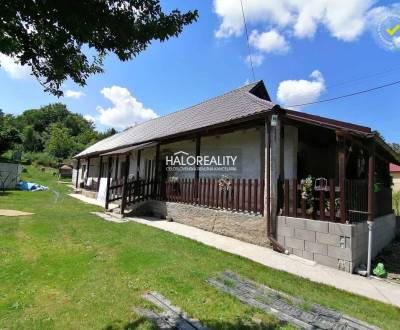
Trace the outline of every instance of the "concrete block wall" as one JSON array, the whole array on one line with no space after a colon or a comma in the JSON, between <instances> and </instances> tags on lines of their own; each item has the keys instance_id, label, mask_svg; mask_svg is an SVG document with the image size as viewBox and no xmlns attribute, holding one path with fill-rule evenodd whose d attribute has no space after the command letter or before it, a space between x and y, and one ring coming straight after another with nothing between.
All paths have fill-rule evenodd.
<instances>
[{"instance_id":1,"label":"concrete block wall","mask_svg":"<svg viewBox=\"0 0 400 330\"><path fill-rule=\"evenodd\" d=\"M353 272L355 268L361 264L365 264L367 260L368 230L368 223L346 224L335 223L308 219L279 216L277 226L278 241L288 249L291 253L327 266L342 270L349 272ZM393 214L375 219L373 230L373 257L393 240L395 233L395 218Z\"/></svg>"}]
</instances>

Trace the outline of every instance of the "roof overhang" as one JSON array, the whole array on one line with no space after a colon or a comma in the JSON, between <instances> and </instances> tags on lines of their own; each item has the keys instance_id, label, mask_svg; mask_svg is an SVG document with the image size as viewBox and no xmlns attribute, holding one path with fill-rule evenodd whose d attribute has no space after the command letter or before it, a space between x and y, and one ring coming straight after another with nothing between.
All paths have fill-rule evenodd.
<instances>
[{"instance_id":1,"label":"roof overhang","mask_svg":"<svg viewBox=\"0 0 400 330\"><path fill-rule=\"evenodd\" d=\"M122 155L130 152L136 150L140 150L146 148L152 147L157 145L157 142L150 142L146 143L143 143L141 144L115 150L101 154L99 155L102 156L107 156Z\"/></svg>"}]
</instances>

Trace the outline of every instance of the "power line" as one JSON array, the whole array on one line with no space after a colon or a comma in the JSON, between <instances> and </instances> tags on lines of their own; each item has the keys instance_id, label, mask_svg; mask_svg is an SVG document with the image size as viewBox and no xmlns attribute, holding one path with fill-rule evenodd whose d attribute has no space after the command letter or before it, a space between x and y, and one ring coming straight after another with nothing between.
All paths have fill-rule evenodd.
<instances>
[{"instance_id":1,"label":"power line","mask_svg":"<svg viewBox=\"0 0 400 330\"><path fill-rule=\"evenodd\" d=\"M254 69L251 52L249 40L249 38L247 26L245 15L244 11L243 2L244 1L240 0L242 13L245 30L246 37L248 50L250 63L253 77L253 81L255 81L255 74Z\"/></svg>"},{"instance_id":2,"label":"power line","mask_svg":"<svg viewBox=\"0 0 400 330\"><path fill-rule=\"evenodd\" d=\"M385 75L388 73L391 73L395 71L400 69L400 67L393 67L383 71L372 73L372 74L355 77L354 78L349 80L336 83L332 84L333 85L328 85L327 89L330 89L338 87L349 84L351 83L369 79L375 77Z\"/></svg>"},{"instance_id":3,"label":"power line","mask_svg":"<svg viewBox=\"0 0 400 330\"><path fill-rule=\"evenodd\" d=\"M400 79L399 81L397 81L382 85L368 89L359 91L349 94L339 96L328 99L313 102L303 103L304 104L290 105L286 107L292 107L299 107L303 106L310 105L327 102L345 98L361 94L366 93L380 89L395 85L400 83Z\"/></svg>"}]
</instances>

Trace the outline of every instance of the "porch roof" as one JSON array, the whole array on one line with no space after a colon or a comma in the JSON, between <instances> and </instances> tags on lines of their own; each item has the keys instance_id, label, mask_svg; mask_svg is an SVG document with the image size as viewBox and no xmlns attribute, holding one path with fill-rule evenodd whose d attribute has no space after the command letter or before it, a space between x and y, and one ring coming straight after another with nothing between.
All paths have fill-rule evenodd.
<instances>
[{"instance_id":1,"label":"porch roof","mask_svg":"<svg viewBox=\"0 0 400 330\"><path fill-rule=\"evenodd\" d=\"M99 155L101 156L120 155L125 154L131 151L136 150L142 149L150 147L157 145L157 142L148 142L150 143L145 143L137 145L119 149L117 149L113 151L101 154Z\"/></svg>"}]
</instances>

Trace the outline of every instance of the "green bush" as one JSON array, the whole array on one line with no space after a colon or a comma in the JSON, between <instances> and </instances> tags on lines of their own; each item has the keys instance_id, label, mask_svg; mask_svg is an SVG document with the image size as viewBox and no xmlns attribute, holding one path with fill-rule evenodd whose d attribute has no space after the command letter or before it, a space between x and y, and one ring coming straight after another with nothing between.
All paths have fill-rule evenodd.
<instances>
[{"instance_id":1,"label":"green bush","mask_svg":"<svg viewBox=\"0 0 400 330\"><path fill-rule=\"evenodd\" d=\"M37 153L34 152L24 153L23 158L25 159L29 162L36 166L40 166L56 168L58 167L59 161L58 159L46 153L37 152Z\"/></svg>"},{"instance_id":2,"label":"green bush","mask_svg":"<svg viewBox=\"0 0 400 330\"><path fill-rule=\"evenodd\" d=\"M400 191L396 191L398 192L393 192L392 196L393 204L393 208L395 212L395 214L399 216L400 214Z\"/></svg>"}]
</instances>

